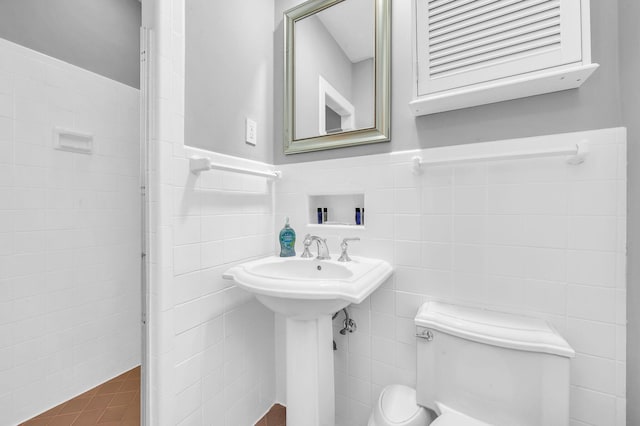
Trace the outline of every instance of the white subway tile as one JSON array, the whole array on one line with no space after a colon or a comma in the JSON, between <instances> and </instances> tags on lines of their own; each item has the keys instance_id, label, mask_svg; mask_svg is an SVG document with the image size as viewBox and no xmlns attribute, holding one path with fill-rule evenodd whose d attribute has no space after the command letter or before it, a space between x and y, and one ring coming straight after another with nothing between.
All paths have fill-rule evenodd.
<instances>
[{"instance_id":1,"label":"white subway tile","mask_svg":"<svg viewBox=\"0 0 640 426\"><path fill-rule=\"evenodd\" d=\"M421 186L421 176L412 174L410 167L405 164L400 164L391 166L393 177L394 186L397 188L417 188Z\"/></svg>"},{"instance_id":2,"label":"white subway tile","mask_svg":"<svg viewBox=\"0 0 640 426\"><path fill-rule=\"evenodd\" d=\"M466 164L454 166L453 170L454 176L454 181L456 186L465 185L482 185L487 183L487 165L483 163L469 163L471 164Z\"/></svg>"},{"instance_id":3,"label":"white subway tile","mask_svg":"<svg viewBox=\"0 0 640 426\"><path fill-rule=\"evenodd\" d=\"M453 210L453 189L449 186L425 186L422 190L422 214L436 215L451 214Z\"/></svg>"},{"instance_id":4,"label":"white subway tile","mask_svg":"<svg viewBox=\"0 0 640 426\"><path fill-rule=\"evenodd\" d=\"M524 216L524 227L523 244L527 246L534 247L566 248L568 235L568 221L566 216L554 216L547 215L543 216Z\"/></svg>"},{"instance_id":5,"label":"white subway tile","mask_svg":"<svg viewBox=\"0 0 640 426\"><path fill-rule=\"evenodd\" d=\"M487 224L486 226L487 218L484 216L460 216L458 215L453 217L454 223L453 222L454 234L454 242L460 244L484 244L487 240Z\"/></svg>"},{"instance_id":6,"label":"white subway tile","mask_svg":"<svg viewBox=\"0 0 640 426\"><path fill-rule=\"evenodd\" d=\"M567 253L567 280L573 283L609 287L614 287L616 278L616 253L612 252L596 251L581 251L569 250Z\"/></svg>"},{"instance_id":7,"label":"white subway tile","mask_svg":"<svg viewBox=\"0 0 640 426\"><path fill-rule=\"evenodd\" d=\"M515 277L488 275L486 282L486 292L484 296L486 299L486 303L493 306L506 307L513 309L521 308L525 306L525 299L526 283L524 279Z\"/></svg>"},{"instance_id":8,"label":"white subway tile","mask_svg":"<svg viewBox=\"0 0 640 426\"><path fill-rule=\"evenodd\" d=\"M456 299L481 304L485 303L487 296L487 280L486 275L480 273L458 272L454 272L453 279L454 295Z\"/></svg>"},{"instance_id":9,"label":"white subway tile","mask_svg":"<svg viewBox=\"0 0 640 426\"><path fill-rule=\"evenodd\" d=\"M573 216L569 222L569 248L574 249L610 251L615 251L617 247L617 221L615 216Z\"/></svg>"},{"instance_id":10,"label":"white subway tile","mask_svg":"<svg viewBox=\"0 0 640 426\"><path fill-rule=\"evenodd\" d=\"M397 317L396 320L396 340L401 343L413 346L415 354L415 323L414 319L410 318L405 318Z\"/></svg>"},{"instance_id":11,"label":"white subway tile","mask_svg":"<svg viewBox=\"0 0 640 426\"><path fill-rule=\"evenodd\" d=\"M534 311L558 315L565 315L567 310L567 286L565 283L534 280L526 280L524 284L524 306L529 309Z\"/></svg>"},{"instance_id":12,"label":"white subway tile","mask_svg":"<svg viewBox=\"0 0 640 426\"><path fill-rule=\"evenodd\" d=\"M441 216L422 216L422 237L424 241L433 242L439 242L444 243L452 241L453 233L453 218L450 216L439 215Z\"/></svg>"},{"instance_id":13,"label":"white subway tile","mask_svg":"<svg viewBox=\"0 0 640 426\"><path fill-rule=\"evenodd\" d=\"M433 243L422 243L422 266L431 269L436 269L449 270L452 268L453 260L453 245L449 244Z\"/></svg>"},{"instance_id":14,"label":"white subway tile","mask_svg":"<svg viewBox=\"0 0 640 426\"><path fill-rule=\"evenodd\" d=\"M199 216L185 216L181 217L175 217L173 220L173 224L172 228L173 232L173 243L178 246L181 245L199 243L201 235L201 222Z\"/></svg>"},{"instance_id":15,"label":"white subway tile","mask_svg":"<svg viewBox=\"0 0 640 426\"><path fill-rule=\"evenodd\" d=\"M505 215L522 214L526 212L525 205L527 201L522 185L489 185L487 191L487 212L491 215Z\"/></svg>"},{"instance_id":16,"label":"white subway tile","mask_svg":"<svg viewBox=\"0 0 640 426\"><path fill-rule=\"evenodd\" d=\"M400 265L414 267L419 267L422 261L421 248L421 243L416 241L395 241L395 260L397 265Z\"/></svg>"},{"instance_id":17,"label":"white subway tile","mask_svg":"<svg viewBox=\"0 0 640 426\"><path fill-rule=\"evenodd\" d=\"M615 419L616 402L614 396L596 392L583 388L572 386L571 389L570 412L571 417L588 423L595 426L607 426L611 425L611 419Z\"/></svg>"},{"instance_id":18,"label":"white subway tile","mask_svg":"<svg viewBox=\"0 0 640 426\"><path fill-rule=\"evenodd\" d=\"M356 378L367 381L371 380L372 363L370 358L363 357L358 355L351 355L349 358L349 375Z\"/></svg>"},{"instance_id":19,"label":"white subway tile","mask_svg":"<svg viewBox=\"0 0 640 426\"><path fill-rule=\"evenodd\" d=\"M201 267L204 269L220 265L224 262L224 242L220 241L201 243Z\"/></svg>"},{"instance_id":20,"label":"white subway tile","mask_svg":"<svg viewBox=\"0 0 640 426\"><path fill-rule=\"evenodd\" d=\"M568 290L568 297L567 312L569 316L590 320L611 323L615 323L616 318L615 307L616 309L615 289L576 285L569 285Z\"/></svg>"},{"instance_id":21,"label":"white subway tile","mask_svg":"<svg viewBox=\"0 0 640 426\"><path fill-rule=\"evenodd\" d=\"M348 333L348 341L349 353L357 355L368 358L371 358L371 336L367 334L361 333Z\"/></svg>"},{"instance_id":22,"label":"white subway tile","mask_svg":"<svg viewBox=\"0 0 640 426\"><path fill-rule=\"evenodd\" d=\"M489 274L508 276L523 277L525 276L527 257L528 252L526 248L520 247L498 246L486 248L486 269Z\"/></svg>"},{"instance_id":23,"label":"white subway tile","mask_svg":"<svg viewBox=\"0 0 640 426\"><path fill-rule=\"evenodd\" d=\"M550 281L565 281L566 277L566 254L565 250L546 248L526 248L525 274L527 278Z\"/></svg>"},{"instance_id":24,"label":"white subway tile","mask_svg":"<svg viewBox=\"0 0 640 426\"><path fill-rule=\"evenodd\" d=\"M390 214L367 214L365 224L367 231L376 238L390 240L394 238L394 230L395 216ZM421 227L417 227L418 233L418 238L420 238Z\"/></svg>"},{"instance_id":25,"label":"white subway tile","mask_svg":"<svg viewBox=\"0 0 640 426\"><path fill-rule=\"evenodd\" d=\"M616 371L615 375L616 377L615 382L616 380L616 396L625 398L626 392L626 364L623 362L616 362Z\"/></svg>"},{"instance_id":26,"label":"white subway tile","mask_svg":"<svg viewBox=\"0 0 640 426\"><path fill-rule=\"evenodd\" d=\"M395 314L395 298L396 292L391 290L379 289L370 296L371 300L371 307L372 311L379 312L387 314Z\"/></svg>"},{"instance_id":27,"label":"white subway tile","mask_svg":"<svg viewBox=\"0 0 640 426\"><path fill-rule=\"evenodd\" d=\"M589 215L608 216L617 214L618 203L617 199L618 193L619 182L612 180L607 181L585 181L573 182L569 187L569 214L585 216Z\"/></svg>"},{"instance_id":28,"label":"white subway tile","mask_svg":"<svg viewBox=\"0 0 640 426\"><path fill-rule=\"evenodd\" d=\"M398 240L407 240L416 241L421 239L421 215L395 215L395 223L394 227L395 231L395 238Z\"/></svg>"},{"instance_id":29,"label":"white subway tile","mask_svg":"<svg viewBox=\"0 0 640 426\"><path fill-rule=\"evenodd\" d=\"M385 189L383 190L374 190L366 192L366 207L367 215L376 214L387 214L396 213L415 214L420 212L415 209L416 203L420 203L420 199L414 200L411 199L411 194L416 191L410 189L404 190L398 190L402 192L396 199L396 192L391 189ZM399 203L403 201L408 204L404 206L398 206ZM278 201L276 201L276 209L279 209L278 205ZM410 211L413 205L415 211ZM399 210L395 210L397 206Z\"/></svg>"},{"instance_id":30,"label":"white subway tile","mask_svg":"<svg viewBox=\"0 0 640 426\"><path fill-rule=\"evenodd\" d=\"M487 186L456 186L454 189L454 193L453 210L456 215L478 215L485 214L487 210Z\"/></svg>"},{"instance_id":31,"label":"white subway tile","mask_svg":"<svg viewBox=\"0 0 640 426\"><path fill-rule=\"evenodd\" d=\"M578 352L589 355L613 359L616 357L616 325L570 318L567 321L567 334L564 336L572 347Z\"/></svg>"},{"instance_id":32,"label":"white subway tile","mask_svg":"<svg viewBox=\"0 0 640 426\"><path fill-rule=\"evenodd\" d=\"M372 336L372 359L386 364L393 365L395 364L395 340L376 336Z\"/></svg>"},{"instance_id":33,"label":"white subway tile","mask_svg":"<svg viewBox=\"0 0 640 426\"><path fill-rule=\"evenodd\" d=\"M459 244L454 247L453 267L454 271L468 273L485 273L487 265L486 263L487 251L484 246L476 245L465 245Z\"/></svg>"},{"instance_id":34,"label":"white subway tile","mask_svg":"<svg viewBox=\"0 0 640 426\"><path fill-rule=\"evenodd\" d=\"M173 250L173 267L176 275L195 271L201 268L201 246L198 244L191 244L193 245L176 246Z\"/></svg>"},{"instance_id":35,"label":"white subway tile","mask_svg":"<svg viewBox=\"0 0 640 426\"><path fill-rule=\"evenodd\" d=\"M497 245L507 245L512 246L523 245L524 241L524 217L519 215L490 215L486 217L487 230L486 233L486 240L488 244Z\"/></svg>"},{"instance_id":36,"label":"white subway tile","mask_svg":"<svg viewBox=\"0 0 640 426\"><path fill-rule=\"evenodd\" d=\"M571 360L571 378L572 384L592 390L609 394L615 394L616 390L616 365L615 361L602 358L593 357L587 355L577 354L575 358Z\"/></svg>"},{"instance_id":37,"label":"white subway tile","mask_svg":"<svg viewBox=\"0 0 640 426\"><path fill-rule=\"evenodd\" d=\"M417 354L415 344L415 330L412 334L413 340L413 344L396 343L396 365L399 369L411 372L415 377L416 371Z\"/></svg>"},{"instance_id":38,"label":"white subway tile","mask_svg":"<svg viewBox=\"0 0 640 426\"><path fill-rule=\"evenodd\" d=\"M395 329L396 317L393 315L385 314L376 312L372 312L371 319L372 335L388 339L395 339Z\"/></svg>"},{"instance_id":39,"label":"white subway tile","mask_svg":"<svg viewBox=\"0 0 640 426\"><path fill-rule=\"evenodd\" d=\"M453 168L446 166L430 166L428 167L423 167L422 178L422 182L423 186L449 186L453 185Z\"/></svg>"},{"instance_id":40,"label":"white subway tile","mask_svg":"<svg viewBox=\"0 0 640 426\"><path fill-rule=\"evenodd\" d=\"M392 202L394 206L393 211L397 214L421 214L421 188L410 188L408 189L396 189L394 192L394 196L393 201L389 200L386 202ZM371 210L367 209L370 214ZM374 208L374 213L376 212Z\"/></svg>"},{"instance_id":41,"label":"white subway tile","mask_svg":"<svg viewBox=\"0 0 640 426\"><path fill-rule=\"evenodd\" d=\"M619 361L626 362L627 358L627 329L626 325L617 325L615 332L616 348L615 353L616 351L616 359Z\"/></svg>"}]
</instances>

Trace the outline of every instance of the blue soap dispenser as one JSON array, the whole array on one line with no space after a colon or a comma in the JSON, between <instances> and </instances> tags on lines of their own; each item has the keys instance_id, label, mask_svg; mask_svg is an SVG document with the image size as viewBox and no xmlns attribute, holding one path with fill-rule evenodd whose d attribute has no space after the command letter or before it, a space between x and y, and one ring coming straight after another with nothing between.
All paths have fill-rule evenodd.
<instances>
[{"instance_id":1,"label":"blue soap dispenser","mask_svg":"<svg viewBox=\"0 0 640 426\"><path fill-rule=\"evenodd\" d=\"M289 219L287 216L285 219L285 224L279 235L279 240L281 248L280 257L290 257L295 256L295 245L296 235L294 230L290 227L289 223Z\"/></svg>"}]
</instances>

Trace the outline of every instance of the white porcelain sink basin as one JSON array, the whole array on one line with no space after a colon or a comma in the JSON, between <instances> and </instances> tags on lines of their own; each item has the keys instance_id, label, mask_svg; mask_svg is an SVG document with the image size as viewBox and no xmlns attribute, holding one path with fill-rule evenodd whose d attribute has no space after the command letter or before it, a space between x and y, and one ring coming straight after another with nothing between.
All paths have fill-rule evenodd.
<instances>
[{"instance_id":1,"label":"white porcelain sink basin","mask_svg":"<svg viewBox=\"0 0 640 426\"><path fill-rule=\"evenodd\" d=\"M285 258L273 256L244 263L231 268L224 273L223 277L234 281L240 287L255 294L262 303L274 311L289 317L300 319L310 319L334 313L351 303L360 303L383 283L392 274L392 266L387 262L382 260L353 256L351 262L342 262L327 260L304 259L299 257Z\"/></svg>"}]
</instances>

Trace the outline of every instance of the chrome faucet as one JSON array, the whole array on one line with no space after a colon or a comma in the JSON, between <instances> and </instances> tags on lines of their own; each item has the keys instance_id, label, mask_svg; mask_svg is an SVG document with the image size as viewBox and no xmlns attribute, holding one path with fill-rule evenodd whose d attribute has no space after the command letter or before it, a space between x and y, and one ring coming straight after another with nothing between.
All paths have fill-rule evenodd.
<instances>
[{"instance_id":1,"label":"chrome faucet","mask_svg":"<svg viewBox=\"0 0 640 426\"><path fill-rule=\"evenodd\" d=\"M360 239L359 237L355 237L353 238L344 238L340 246L341 248L341 255L338 260L338 261L343 262L350 262L351 260L347 252L348 248L348 242L353 241L359 241Z\"/></svg>"},{"instance_id":2,"label":"chrome faucet","mask_svg":"<svg viewBox=\"0 0 640 426\"><path fill-rule=\"evenodd\" d=\"M301 256L303 258L309 258L313 257L309 249L310 245L315 241L317 244L318 251L317 260L331 260L328 247L325 239L307 234L303 240L304 250Z\"/></svg>"}]
</instances>

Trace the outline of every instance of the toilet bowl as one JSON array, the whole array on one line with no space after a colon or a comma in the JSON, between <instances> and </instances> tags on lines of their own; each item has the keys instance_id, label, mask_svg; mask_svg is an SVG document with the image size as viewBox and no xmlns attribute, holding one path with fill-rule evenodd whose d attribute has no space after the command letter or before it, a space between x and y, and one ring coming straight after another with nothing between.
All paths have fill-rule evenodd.
<instances>
[{"instance_id":1,"label":"toilet bowl","mask_svg":"<svg viewBox=\"0 0 640 426\"><path fill-rule=\"evenodd\" d=\"M369 419L368 426L426 426L430 424L432 420L430 413L423 407L416 404L416 393L415 389L402 385L389 385L382 390L377 402Z\"/></svg>"}]
</instances>

